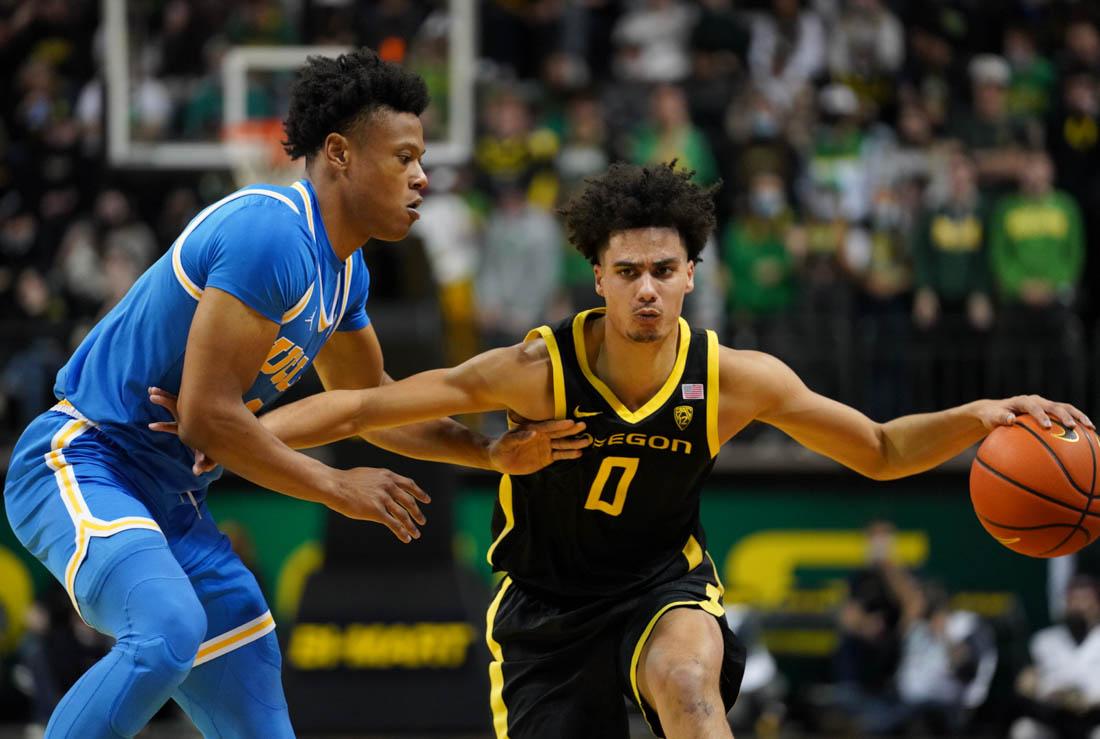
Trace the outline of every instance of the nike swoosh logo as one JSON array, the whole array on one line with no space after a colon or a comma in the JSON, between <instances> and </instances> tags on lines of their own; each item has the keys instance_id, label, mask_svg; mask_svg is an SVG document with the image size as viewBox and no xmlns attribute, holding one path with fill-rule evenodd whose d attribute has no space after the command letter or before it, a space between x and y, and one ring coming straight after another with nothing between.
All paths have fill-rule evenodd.
<instances>
[{"instance_id":1,"label":"nike swoosh logo","mask_svg":"<svg viewBox=\"0 0 1100 739\"><path fill-rule=\"evenodd\" d=\"M578 418L594 416L602 414L602 411L589 412L581 411L579 405L577 405L574 410L574 416Z\"/></svg>"}]
</instances>

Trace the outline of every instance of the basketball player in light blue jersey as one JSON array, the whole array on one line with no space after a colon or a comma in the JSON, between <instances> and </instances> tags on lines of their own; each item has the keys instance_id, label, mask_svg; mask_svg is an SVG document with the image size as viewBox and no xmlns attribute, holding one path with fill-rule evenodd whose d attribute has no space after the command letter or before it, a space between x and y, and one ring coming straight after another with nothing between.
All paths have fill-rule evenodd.
<instances>
[{"instance_id":1,"label":"basketball player in light blue jersey","mask_svg":"<svg viewBox=\"0 0 1100 739\"><path fill-rule=\"evenodd\" d=\"M288 154L306 158L307 178L289 187L255 185L232 194L197 214L166 254L141 277L123 300L92 330L56 378L57 405L30 424L13 451L4 490L6 514L19 540L62 582L82 619L118 640L111 651L81 678L59 703L46 729L47 737L129 737L137 733L169 698L176 700L206 737L293 737L280 679L280 656L271 615L257 584L215 525L205 503L206 490L221 470L195 475L190 445L259 486L325 505L349 517L384 523L405 543L416 538L425 519L417 503L430 500L411 480L380 469L335 470L287 447L263 427L255 415L297 381L312 363L327 388L366 388L386 382L378 341L364 309L370 280L359 249L370 238L392 241L407 235L427 181L420 163L425 148L419 115L428 102L424 81L365 50L332 59L311 57L294 86L286 128ZM490 441L447 419L367 436L373 443L413 457L526 473L579 453L567 438L580 427L570 422L539 424ZM150 430L148 424L169 419L146 395L152 385L179 394L180 438Z\"/></svg>"}]
</instances>

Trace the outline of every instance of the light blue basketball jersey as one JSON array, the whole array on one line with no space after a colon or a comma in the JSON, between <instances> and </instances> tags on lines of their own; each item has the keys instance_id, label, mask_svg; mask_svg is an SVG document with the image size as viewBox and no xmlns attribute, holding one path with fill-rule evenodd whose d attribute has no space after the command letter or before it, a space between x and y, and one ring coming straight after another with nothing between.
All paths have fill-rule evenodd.
<instances>
[{"instance_id":1,"label":"light blue basketball jersey","mask_svg":"<svg viewBox=\"0 0 1100 739\"><path fill-rule=\"evenodd\" d=\"M147 387L156 386L177 394L181 383L184 354L192 317L204 290L213 287L227 292L281 327L260 373L243 399L254 413L273 401L300 378L334 330L359 330L370 323L365 310L370 277L359 250L343 262L336 256L326 234L313 188L305 179L288 187L255 185L239 190L200 212L183 231L170 250L141 276L124 298L91 331L59 373L54 388L56 397L67 400L84 416L94 422L150 477L161 482L165 493L201 490L222 473L220 468L198 478L191 474L193 454L173 435L147 430L148 422L167 419L167 413L148 400Z\"/></svg>"}]
</instances>

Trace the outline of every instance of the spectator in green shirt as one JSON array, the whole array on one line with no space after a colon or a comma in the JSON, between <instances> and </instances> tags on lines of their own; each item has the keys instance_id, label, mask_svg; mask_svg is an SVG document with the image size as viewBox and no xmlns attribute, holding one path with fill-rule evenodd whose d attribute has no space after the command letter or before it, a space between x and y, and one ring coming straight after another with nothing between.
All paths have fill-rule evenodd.
<instances>
[{"instance_id":1,"label":"spectator in green shirt","mask_svg":"<svg viewBox=\"0 0 1100 739\"><path fill-rule=\"evenodd\" d=\"M1055 66L1038 51L1034 33L1028 25L1015 24L1005 28L1003 40L1005 57L1011 68L1011 74L1008 91L1008 109L1015 118L1044 118L1050 110L1057 79Z\"/></svg>"},{"instance_id":2,"label":"spectator in green shirt","mask_svg":"<svg viewBox=\"0 0 1100 739\"><path fill-rule=\"evenodd\" d=\"M750 184L747 206L726 228L722 240L722 257L727 278L727 304L730 318L731 344L738 347L758 349L782 356L790 349L790 342L784 342L783 337L788 334L789 313L794 304L797 292L796 268L787 244L792 218L787 204L784 183L777 174L761 171L752 177Z\"/></svg>"},{"instance_id":3,"label":"spectator in green shirt","mask_svg":"<svg viewBox=\"0 0 1100 739\"><path fill-rule=\"evenodd\" d=\"M652 123L639 130L633 143L631 159L636 164L653 164L676 160L679 168L695 170L696 181L706 184L714 183L718 178L717 166L710 147L704 135L692 122L684 91L676 85L662 83L653 90L650 100Z\"/></svg>"},{"instance_id":4,"label":"spectator in green shirt","mask_svg":"<svg viewBox=\"0 0 1100 739\"><path fill-rule=\"evenodd\" d=\"M942 202L929 206L918 220L913 235L914 284L913 321L917 328L920 352L917 406L922 409L938 407L940 403L957 403L983 393L982 380L987 334L994 317L990 291L985 204L978 188L976 166L969 156L959 153L949 163L949 187Z\"/></svg>"},{"instance_id":5,"label":"spectator in green shirt","mask_svg":"<svg viewBox=\"0 0 1100 739\"><path fill-rule=\"evenodd\" d=\"M984 203L977 186L977 173L972 158L960 153L950 162L950 184L947 198L942 202L928 208L918 222L913 241L916 292L913 308L913 320L920 329L929 330L945 321L964 323L974 330L983 331L989 328L993 318L989 290L988 256L986 243Z\"/></svg>"},{"instance_id":6,"label":"spectator in green shirt","mask_svg":"<svg viewBox=\"0 0 1100 739\"><path fill-rule=\"evenodd\" d=\"M1053 188L1053 166L1046 152L1035 152L1030 155L1021 177L1020 194L1006 196L999 201L991 223L991 248L992 266L1001 298L1006 305L1022 306L1041 311L1057 304L1067 305L1072 301L1081 275L1085 252L1080 210L1075 200L1067 194Z\"/></svg>"},{"instance_id":7,"label":"spectator in green shirt","mask_svg":"<svg viewBox=\"0 0 1100 739\"><path fill-rule=\"evenodd\" d=\"M1061 393L1060 397L1073 396L1077 388L1069 385L1080 351L1078 323L1070 311L1083 272L1085 247L1080 209L1073 197L1053 188L1054 170L1049 156L1041 151L1028 154L1021 178L1020 193L1001 198L990 222L991 267L1002 307L994 369L1001 372L1009 392Z\"/></svg>"}]
</instances>

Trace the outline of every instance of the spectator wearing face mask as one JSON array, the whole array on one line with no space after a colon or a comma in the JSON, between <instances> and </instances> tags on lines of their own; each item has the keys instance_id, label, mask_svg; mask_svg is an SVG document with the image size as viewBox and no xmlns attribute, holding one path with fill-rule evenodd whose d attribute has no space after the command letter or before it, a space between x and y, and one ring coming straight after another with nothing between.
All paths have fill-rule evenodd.
<instances>
[{"instance_id":1,"label":"spectator wearing face mask","mask_svg":"<svg viewBox=\"0 0 1100 739\"><path fill-rule=\"evenodd\" d=\"M1020 706L1024 715L1012 725L1010 739L1100 739L1100 683L1096 678L1100 671L1100 584L1095 578L1079 575L1071 580L1066 592L1064 613L1061 622L1039 631L1032 637L1030 645L1031 664L1018 675L1016 685Z\"/></svg>"},{"instance_id":2,"label":"spectator wearing face mask","mask_svg":"<svg viewBox=\"0 0 1100 739\"><path fill-rule=\"evenodd\" d=\"M795 302L797 293L796 267L787 243L792 223L782 179L774 173L761 172L752 177L747 205L726 227L722 241L722 257L727 277L727 302L731 344L740 348L751 348L769 352L788 359L794 345L789 336L789 314Z\"/></svg>"},{"instance_id":3,"label":"spectator wearing face mask","mask_svg":"<svg viewBox=\"0 0 1100 739\"><path fill-rule=\"evenodd\" d=\"M858 331L865 380L859 385L863 395L861 407L874 418L888 418L903 414L910 406L907 357L910 347L909 299L913 276L910 243L912 213L902 198L909 188L899 184L880 187L874 194L867 226L853 243L851 258L858 290L856 303Z\"/></svg>"},{"instance_id":4,"label":"spectator wearing face mask","mask_svg":"<svg viewBox=\"0 0 1100 739\"><path fill-rule=\"evenodd\" d=\"M846 217L842 206L843 195L834 183L814 186L809 195L807 215L789 237L788 245L795 257L801 286L797 316L798 345L801 365L799 373L814 390L855 404L855 375L853 363L854 255L866 237L863 227Z\"/></svg>"},{"instance_id":5,"label":"spectator wearing face mask","mask_svg":"<svg viewBox=\"0 0 1100 739\"><path fill-rule=\"evenodd\" d=\"M874 159L869 142L861 126L861 112L859 100L851 88L840 84L831 84L822 90L818 98L820 117L809 158L809 176L814 187L833 187L839 195L840 214L848 220L858 221L868 217L871 201L871 172Z\"/></svg>"},{"instance_id":6,"label":"spectator wearing face mask","mask_svg":"<svg viewBox=\"0 0 1100 739\"><path fill-rule=\"evenodd\" d=\"M788 139L785 127L788 119L763 92L751 88L742 96L733 100L727 111L726 132L736 148L736 154L732 159L732 192L744 193L749 191L753 177L759 173L775 173L786 183L794 182L799 174L799 155Z\"/></svg>"}]
</instances>

